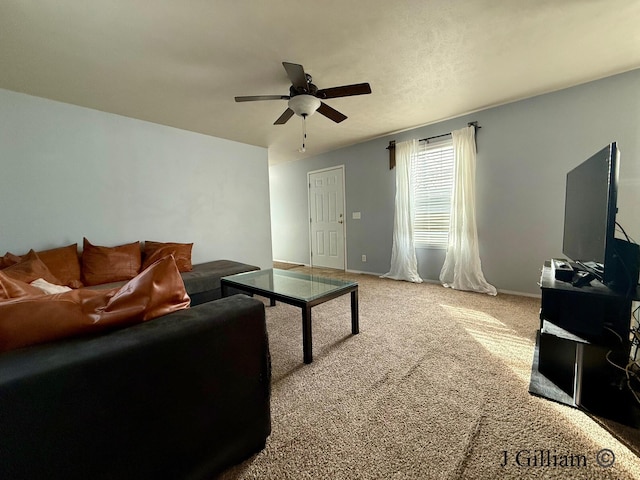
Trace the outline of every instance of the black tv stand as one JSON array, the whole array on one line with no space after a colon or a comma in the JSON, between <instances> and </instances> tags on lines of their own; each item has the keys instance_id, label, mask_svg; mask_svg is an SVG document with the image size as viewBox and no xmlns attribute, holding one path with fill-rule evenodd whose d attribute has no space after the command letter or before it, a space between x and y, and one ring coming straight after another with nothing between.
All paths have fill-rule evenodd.
<instances>
[{"instance_id":1,"label":"black tv stand","mask_svg":"<svg viewBox=\"0 0 640 480\"><path fill-rule=\"evenodd\" d=\"M629 362L631 348L630 333L632 314L632 301L640 299L637 289L632 296L615 291L597 281L577 287L569 282L555 280L550 262L545 262L540 283L542 294L540 317L540 328L537 335L529 392L624 424L640 427L640 407L627 386L624 368Z\"/></svg>"}]
</instances>

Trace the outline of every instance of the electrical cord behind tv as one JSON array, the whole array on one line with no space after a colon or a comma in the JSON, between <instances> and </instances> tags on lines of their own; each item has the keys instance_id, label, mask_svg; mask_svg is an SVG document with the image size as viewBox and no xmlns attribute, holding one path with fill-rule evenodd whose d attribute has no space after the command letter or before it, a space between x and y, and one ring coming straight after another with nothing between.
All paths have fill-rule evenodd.
<instances>
[{"instance_id":1,"label":"electrical cord behind tv","mask_svg":"<svg viewBox=\"0 0 640 480\"><path fill-rule=\"evenodd\" d=\"M624 368L612 361L608 356L612 353L611 349L605 356L607 362L619 369L625 371L626 384L636 401L640 404L640 398L637 392L640 391L640 365L638 361L638 354L640 351L640 306L632 312L632 317L635 321L630 330L631 336L631 340L629 361ZM632 380L637 381L638 391L634 389L632 385ZM620 339L622 342L620 335L614 332ZM612 331L609 327L604 327ZM622 382L619 387L622 388Z\"/></svg>"},{"instance_id":2,"label":"electrical cord behind tv","mask_svg":"<svg viewBox=\"0 0 640 480\"><path fill-rule=\"evenodd\" d=\"M633 283L630 272L625 262L623 261L614 245L613 247L615 255L620 259L619 263L622 267L626 276L628 283L628 288L625 296L629 297L633 296L634 291L638 284L638 280L636 278L636 284Z\"/></svg>"},{"instance_id":3,"label":"electrical cord behind tv","mask_svg":"<svg viewBox=\"0 0 640 480\"><path fill-rule=\"evenodd\" d=\"M626 232L619 222L616 221L615 224L620 230L623 234L628 242L632 243L636 243Z\"/></svg>"},{"instance_id":4,"label":"electrical cord behind tv","mask_svg":"<svg viewBox=\"0 0 640 480\"><path fill-rule=\"evenodd\" d=\"M632 335L631 348L633 351L633 357L629 357L627 364L623 367L611 359L610 356L613 350L609 350L605 356L606 361L615 368L624 372L625 376L620 382L618 387L621 391L625 383L630 392L638 404L640 404L640 397L637 390L632 387L632 380L638 381L638 387L640 392L640 366L637 360L638 353L640 349L640 322L637 327L632 327L631 330ZM615 335L622 345L624 342L622 336L617 332L605 324L604 328ZM640 314L640 306L633 313L634 318L638 318ZM633 370L634 366L637 371Z\"/></svg>"},{"instance_id":5,"label":"electrical cord behind tv","mask_svg":"<svg viewBox=\"0 0 640 480\"><path fill-rule=\"evenodd\" d=\"M640 378L637 373L631 370L632 366L636 364L635 360L630 360L625 367L622 367L610 359L609 356L612 352L610 349L605 356L605 358L609 364L618 369L625 372L626 382L621 382L619 388L622 389L622 384L625 383L630 392L633 396L638 404L640 404L640 398L638 394L631 384L632 379L634 379L640 383Z\"/></svg>"},{"instance_id":6,"label":"electrical cord behind tv","mask_svg":"<svg viewBox=\"0 0 640 480\"><path fill-rule=\"evenodd\" d=\"M635 285L628 267L622 259L619 254L614 243L614 253L620 260L620 264L626 275L628 282L629 287L625 295L631 297L635 293L635 289L640 285L640 280L636 279ZM623 234L628 242L633 244L637 244L626 232L620 223L616 221L615 224L618 228ZM638 252L639 257L638 262L640 265L640 249Z\"/></svg>"},{"instance_id":7,"label":"electrical cord behind tv","mask_svg":"<svg viewBox=\"0 0 640 480\"><path fill-rule=\"evenodd\" d=\"M607 325L603 325L603 329L604 328L614 334L619 340L621 344L621 346L624 342L620 334L608 326Z\"/></svg>"},{"instance_id":8,"label":"electrical cord behind tv","mask_svg":"<svg viewBox=\"0 0 640 480\"><path fill-rule=\"evenodd\" d=\"M621 232L625 237L628 242L632 243L637 244L637 243L634 239L630 237L620 223L616 221L615 224ZM638 281L636 285L636 286L640 286L640 281ZM639 254L639 264L640 262L640 252Z\"/></svg>"}]
</instances>

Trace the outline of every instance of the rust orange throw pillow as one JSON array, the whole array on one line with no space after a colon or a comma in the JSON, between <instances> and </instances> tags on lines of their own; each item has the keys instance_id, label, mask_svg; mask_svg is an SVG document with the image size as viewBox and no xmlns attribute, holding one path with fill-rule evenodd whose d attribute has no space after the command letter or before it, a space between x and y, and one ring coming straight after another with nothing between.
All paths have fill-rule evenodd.
<instances>
[{"instance_id":1,"label":"rust orange throw pillow","mask_svg":"<svg viewBox=\"0 0 640 480\"><path fill-rule=\"evenodd\" d=\"M180 272L187 272L193 270L191 258L193 243L174 243L168 242L166 243L150 241L145 241L143 251L143 263L142 268L145 268L161 258L170 255L174 256L177 266Z\"/></svg>"},{"instance_id":2,"label":"rust orange throw pillow","mask_svg":"<svg viewBox=\"0 0 640 480\"><path fill-rule=\"evenodd\" d=\"M0 269L3 269L20 262L21 261L21 257L13 254L9 252L8 252L2 257L0 257Z\"/></svg>"},{"instance_id":3,"label":"rust orange throw pillow","mask_svg":"<svg viewBox=\"0 0 640 480\"><path fill-rule=\"evenodd\" d=\"M81 268L78 253L77 243L68 246L41 251L36 252L41 261L46 265L52 274L60 280L61 284L75 288L83 287L81 280Z\"/></svg>"},{"instance_id":4,"label":"rust orange throw pillow","mask_svg":"<svg viewBox=\"0 0 640 480\"><path fill-rule=\"evenodd\" d=\"M40 259L34 250L30 250L25 256L21 257L21 261L13 265L2 270L7 275L15 279L26 283L30 283L38 278L42 278L50 283L60 285L61 281L51 273L45 264Z\"/></svg>"},{"instance_id":5,"label":"rust orange throw pillow","mask_svg":"<svg viewBox=\"0 0 640 480\"><path fill-rule=\"evenodd\" d=\"M25 297L28 296L36 296L43 295L43 292L39 289L29 284L13 278L0 271L0 302L6 300Z\"/></svg>"},{"instance_id":6,"label":"rust orange throw pillow","mask_svg":"<svg viewBox=\"0 0 640 480\"><path fill-rule=\"evenodd\" d=\"M148 320L189 307L190 301L173 257L168 256L152 265L122 287L108 290L98 290L80 289L58 294L21 298L0 302L0 352L73 336L91 334Z\"/></svg>"},{"instance_id":7,"label":"rust orange throw pillow","mask_svg":"<svg viewBox=\"0 0 640 480\"><path fill-rule=\"evenodd\" d=\"M95 285L132 279L140 272L141 266L141 257L140 242L136 242L128 244L112 247L97 246L93 245L84 237L83 241L82 264L82 271L83 283L86 285Z\"/></svg>"}]
</instances>

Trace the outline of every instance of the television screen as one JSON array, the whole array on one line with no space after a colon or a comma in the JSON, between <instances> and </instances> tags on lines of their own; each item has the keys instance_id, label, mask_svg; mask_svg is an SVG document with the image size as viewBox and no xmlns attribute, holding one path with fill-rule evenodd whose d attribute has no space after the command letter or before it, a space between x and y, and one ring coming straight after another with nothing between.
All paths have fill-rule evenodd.
<instances>
[{"instance_id":1,"label":"television screen","mask_svg":"<svg viewBox=\"0 0 640 480\"><path fill-rule=\"evenodd\" d=\"M567 257L583 266L601 280L603 279L605 261L607 256L607 249L612 249L615 232L616 205L617 197L619 152L615 142L604 148L569 172L566 179L565 216L563 244L563 252Z\"/></svg>"}]
</instances>

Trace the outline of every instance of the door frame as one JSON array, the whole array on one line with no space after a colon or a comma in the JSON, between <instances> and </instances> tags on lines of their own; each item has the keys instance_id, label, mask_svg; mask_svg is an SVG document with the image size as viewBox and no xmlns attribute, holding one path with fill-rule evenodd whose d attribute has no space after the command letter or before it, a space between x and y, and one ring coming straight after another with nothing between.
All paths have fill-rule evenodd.
<instances>
[{"instance_id":1,"label":"door frame","mask_svg":"<svg viewBox=\"0 0 640 480\"><path fill-rule=\"evenodd\" d=\"M347 216L346 207L346 189L345 166L344 164L325 168L307 172L307 189L308 211L309 225L308 229L309 249L309 259L310 257L309 265L313 268L312 241L311 214L311 200L310 196L311 190L311 175L327 171L340 169L342 172L342 194L344 217L343 215L344 220L342 224L343 247L344 251L343 254L344 262L343 271L347 271L347 249L346 220Z\"/></svg>"}]
</instances>

